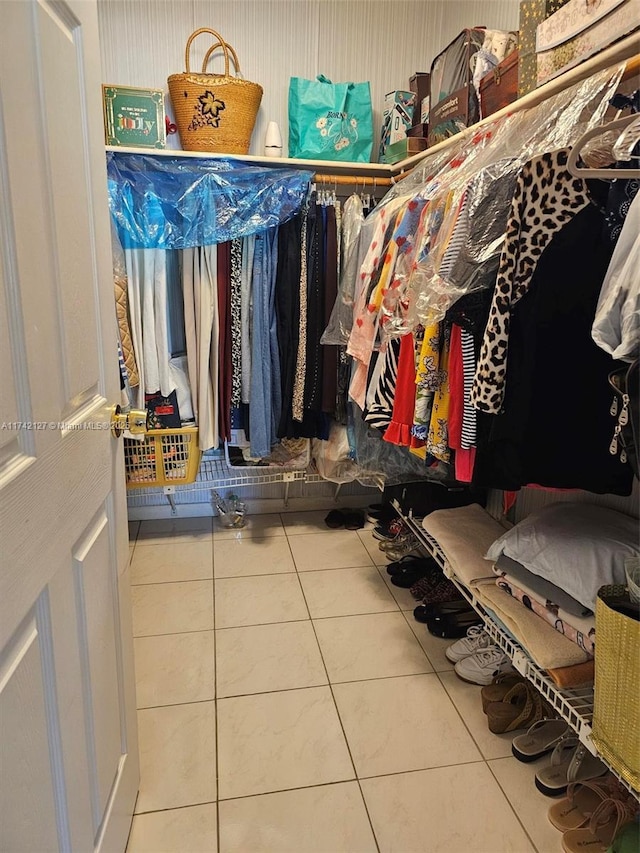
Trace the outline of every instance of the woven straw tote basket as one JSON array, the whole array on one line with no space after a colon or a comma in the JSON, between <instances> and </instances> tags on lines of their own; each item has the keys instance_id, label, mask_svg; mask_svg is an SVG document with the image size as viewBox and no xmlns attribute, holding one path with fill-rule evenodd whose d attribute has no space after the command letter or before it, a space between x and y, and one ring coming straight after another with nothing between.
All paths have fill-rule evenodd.
<instances>
[{"instance_id":1,"label":"woven straw tote basket","mask_svg":"<svg viewBox=\"0 0 640 853\"><path fill-rule=\"evenodd\" d=\"M191 34L187 42L185 52L185 72L172 75L168 78L168 85L183 150L238 154L248 154L253 129L263 93L262 86L242 79L236 51L213 29L201 28ZM193 40L202 33L207 33L219 40L208 50L203 63L202 73L197 74L190 71L189 56ZM225 62L224 75L206 73L207 64L214 51L220 46L224 52ZM236 76L229 76L230 53L233 60Z\"/></svg>"}]
</instances>

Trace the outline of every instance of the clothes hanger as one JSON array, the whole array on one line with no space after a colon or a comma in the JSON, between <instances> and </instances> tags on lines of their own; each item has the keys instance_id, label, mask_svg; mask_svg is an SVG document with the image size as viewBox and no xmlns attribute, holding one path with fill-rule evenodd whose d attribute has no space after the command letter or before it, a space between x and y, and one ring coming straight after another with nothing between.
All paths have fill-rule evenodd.
<instances>
[{"instance_id":1,"label":"clothes hanger","mask_svg":"<svg viewBox=\"0 0 640 853\"><path fill-rule=\"evenodd\" d=\"M581 178L598 178L609 180L623 178L640 178L640 169L600 169L580 168L577 162L586 143L610 131L620 131L620 136L631 134L631 139L635 140L632 147L640 140L640 115L634 114L613 121L599 127L586 132L575 144L570 153L567 164L567 169L573 176Z\"/></svg>"}]
</instances>

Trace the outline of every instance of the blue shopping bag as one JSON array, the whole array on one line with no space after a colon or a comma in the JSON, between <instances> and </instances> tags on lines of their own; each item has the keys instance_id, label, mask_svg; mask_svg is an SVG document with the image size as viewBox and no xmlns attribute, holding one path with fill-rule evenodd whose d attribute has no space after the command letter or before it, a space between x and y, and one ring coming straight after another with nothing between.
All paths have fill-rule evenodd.
<instances>
[{"instance_id":1,"label":"blue shopping bag","mask_svg":"<svg viewBox=\"0 0 640 853\"><path fill-rule=\"evenodd\" d=\"M294 77L290 79L288 106L289 124L289 157L294 158L370 162L373 140L373 124L370 86L368 82L356 83L333 83L321 74L314 80Z\"/></svg>"}]
</instances>

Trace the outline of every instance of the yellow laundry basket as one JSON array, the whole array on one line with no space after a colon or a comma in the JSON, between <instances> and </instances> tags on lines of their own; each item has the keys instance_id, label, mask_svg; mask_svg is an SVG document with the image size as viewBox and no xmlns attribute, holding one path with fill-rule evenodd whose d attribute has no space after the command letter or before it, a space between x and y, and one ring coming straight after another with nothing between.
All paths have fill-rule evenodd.
<instances>
[{"instance_id":1,"label":"yellow laundry basket","mask_svg":"<svg viewBox=\"0 0 640 853\"><path fill-rule=\"evenodd\" d=\"M149 430L142 442L131 439L124 439L125 468L127 488L145 488L159 486L190 484L196 480L201 457L201 452L198 446L198 427L185 427L178 429Z\"/></svg>"}]
</instances>

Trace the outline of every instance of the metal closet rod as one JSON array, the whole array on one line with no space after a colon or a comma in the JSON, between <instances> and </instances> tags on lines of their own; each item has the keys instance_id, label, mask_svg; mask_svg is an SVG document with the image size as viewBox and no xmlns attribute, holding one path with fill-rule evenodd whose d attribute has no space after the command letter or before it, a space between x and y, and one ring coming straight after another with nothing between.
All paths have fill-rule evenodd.
<instances>
[{"instance_id":1,"label":"metal closet rod","mask_svg":"<svg viewBox=\"0 0 640 853\"><path fill-rule=\"evenodd\" d=\"M337 175L321 173L316 173L313 180L322 187L330 189L332 185L347 185L357 187L361 186L366 187L390 187L396 180L388 177L374 177L343 175Z\"/></svg>"}]
</instances>

